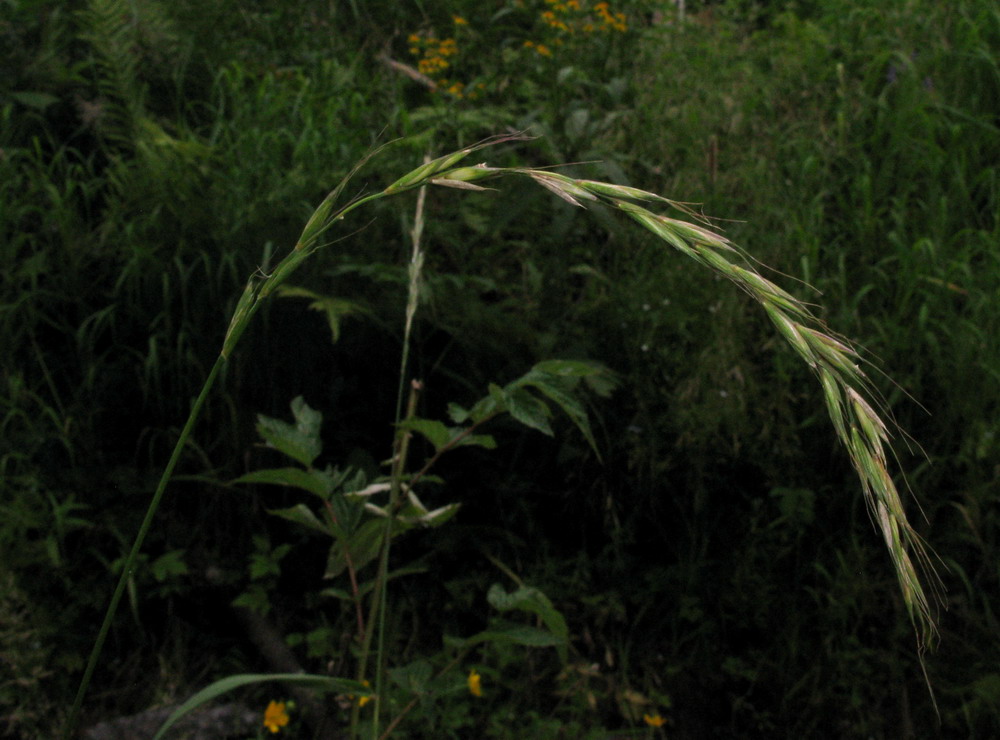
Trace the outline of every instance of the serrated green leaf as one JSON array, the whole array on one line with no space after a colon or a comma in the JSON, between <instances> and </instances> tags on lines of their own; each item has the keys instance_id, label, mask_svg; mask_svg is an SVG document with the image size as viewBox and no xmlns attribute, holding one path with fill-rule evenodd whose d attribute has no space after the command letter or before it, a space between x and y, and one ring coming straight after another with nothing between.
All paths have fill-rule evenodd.
<instances>
[{"instance_id":1,"label":"serrated green leaf","mask_svg":"<svg viewBox=\"0 0 1000 740\"><path fill-rule=\"evenodd\" d=\"M482 447L486 449L496 449L497 443L492 435L470 435L463 438L455 444L456 447L467 446L475 446Z\"/></svg>"},{"instance_id":2,"label":"serrated green leaf","mask_svg":"<svg viewBox=\"0 0 1000 740\"><path fill-rule=\"evenodd\" d=\"M535 388L541 393L554 402L567 414L584 436L596 454L600 457L589 423L586 413L581 403L558 386L548 381L542 376L537 376L536 380L531 380L528 384Z\"/></svg>"},{"instance_id":3,"label":"serrated green leaf","mask_svg":"<svg viewBox=\"0 0 1000 740\"><path fill-rule=\"evenodd\" d=\"M450 419L457 424L463 424L469 417L469 411L454 403L449 403L447 407L447 412Z\"/></svg>"},{"instance_id":4,"label":"serrated green leaf","mask_svg":"<svg viewBox=\"0 0 1000 740\"><path fill-rule=\"evenodd\" d=\"M322 414L308 406L300 395L291 402L291 406L295 420L295 425L263 415L258 415L257 431L265 440L271 446L308 467L315 461L322 449L319 433L322 420Z\"/></svg>"},{"instance_id":5,"label":"serrated green leaf","mask_svg":"<svg viewBox=\"0 0 1000 740\"><path fill-rule=\"evenodd\" d=\"M310 674L241 674L228 677L215 682L197 693L175 710L158 730L153 739L158 740L178 721L191 712L204 704L232 690L250 684L276 681L285 684L293 684L324 692L351 693L357 696L369 696L373 693L370 688L354 680Z\"/></svg>"},{"instance_id":6,"label":"serrated green leaf","mask_svg":"<svg viewBox=\"0 0 1000 740\"><path fill-rule=\"evenodd\" d=\"M566 642L547 630L526 626L512 626L507 628L487 630L470 637L463 641L463 647L469 647L486 642L511 643L535 647L555 647Z\"/></svg>"},{"instance_id":7,"label":"serrated green leaf","mask_svg":"<svg viewBox=\"0 0 1000 740\"><path fill-rule=\"evenodd\" d=\"M327 472L316 470L304 470L300 468L277 468L254 471L233 480L232 483L265 484L286 486L298 488L314 494L324 499L328 498L334 487L333 477Z\"/></svg>"},{"instance_id":8,"label":"serrated green leaf","mask_svg":"<svg viewBox=\"0 0 1000 740\"><path fill-rule=\"evenodd\" d=\"M271 609L267 591L260 583L253 583L248 586L247 590L238 596L231 602L233 606L244 607L265 616Z\"/></svg>"},{"instance_id":9,"label":"serrated green leaf","mask_svg":"<svg viewBox=\"0 0 1000 740\"><path fill-rule=\"evenodd\" d=\"M514 419L527 426L535 429L550 437L554 435L548 420L551 416L551 411L547 405L524 389L512 384L503 390L506 402L507 410Z\"/></svg>"},{"instance_id":10,"label":"serrated green leaf","mask_svg":"<svg viewBox=\"0 0 1000 740\"><path fill-rule=\"evenodd\" d=\"M170 551L156 559L149 565L154 578L161 583L171 577L186 575L189 571L184 559L185 550L180 549Z\"/></svg>"},{"instance_id":11,"label":"serrated green leaf","mask_svg":"<svg viewBox=\"0 0 1000 740\"><path fill-rule=\"evenodd\" d=\"M316 516L308 507L303 504L298 504L289 508L272 510L268 510L269 514L288 520L328 536L332 534L329 528L320 520Z\"/></svg>"},{"instance_id":12,"label":"serrated green leaf","mask_svg":"<svg viewBox=\"0 0 1000 740\"><path fill-rule=\"evenodd\" d=\"M493 584L487 593L487 600L495 608L500 611L520 610L537 615L552 634L559 638L563 646L560 650L560 657L564 662L567 658L565 645L568 641L568 630L565 619L541 590L535 587L523 586L508 594L500 584Z\"/></svg>"},{"instance_id":13,"label":"serrated green leaf","mask_svg":"<svg viewBox=\"0 0 1000 740\"><path fill-rule=\"evenodd\" d=\"M468 417L472 422L477 423L490 416L506 411L506 403L503 393L503 389L498 385L491 383L489 387L488 395L476 402L468 412Z\"/></svg>"},{"instance_id":14,"label":"serrated green leaf","mask_svg":"<svg viewBox=\"0 0 1000 740\"><path fill-rule=\"evenodd\" d=\"M506 410L506 405L507 399L503 388L493 382L488 385L488 392L489 396L494 402L499 410Z\"/></svg>"},{"instance_id":15,"label":"serrated green leaf","mask_svg":"<svg viewBox=\"0 0 1000 740\"><path fill-rule=\"evenodd\" d=\"M453 437L455 433L439 421L415 418L411 418L400 423L401 428L410 430L422 435L432 444L437 452L448 443Z\"/></svg>"},{"instance_id":16,"label":"serrated green leaf","mask_svg":"<svg viewBox=\"0 0 1000 740\"><path fill-rule=\"evenodd\" d=\"M324 578L335 578L346 570L348 557L354 570L358 571L377 557L385 530L385 521L381 519L372 519L362 525L347 538L338 539L330 549ZM391 537L409 528L405 522L393 520Z\"/></svg>"},{"instance_id":17,"label":"serrated green leaf","mask_svg":"<svg viewBox=\"0 0 1000 740\"><path fill-rule=\"evenodd\" d=\"M600 373L605 371L603 366L592 362L573 360L546 360L536 364L532 370L551 375L569 378L581 378Z\"/></svg>"}]
</instances>

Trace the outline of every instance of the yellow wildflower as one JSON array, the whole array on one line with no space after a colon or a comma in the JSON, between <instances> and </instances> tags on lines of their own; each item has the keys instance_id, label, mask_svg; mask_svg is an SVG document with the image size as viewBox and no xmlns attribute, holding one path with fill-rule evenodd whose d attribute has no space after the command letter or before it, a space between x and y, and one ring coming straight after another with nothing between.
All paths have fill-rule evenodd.
<instances>
[{"instance_id":1,"label":"yellow wildflower","mask_svg":"<svg viewBox=\"0 0 1000 740\"><path fill-rule=\"evenodd\" d=\"M358 706L361 707L365 706L368 703L373 700L374 697L369 695L370 696L364 696L357 698ZM348 694L347 697L350 701L354 701L356 697L354 694ZM362 680L362 685L366 687L370 686L369 680Z\"/></svg>"},{"instance_id":2,"label":"yellow wildflower","mask_svg":"<svg viewBox=\"0 0 1000 740\"><path fill-rule=\"evenodd\" d=\"M454 24L460 26L464 25L468 25L468 21L464 17L457 15L453 15L452 18Z\"/></svg>"},{"instance_id":3,"label":"yellow wildflower","mask_svg":"<svg viewBox=\"0 0 1000 740\"><path fill-rule=\"evenodd\" d=\"M644 714L643 718L645 723L649 726L658 728L663 726L666 721L662 716L657 713L652 714L654 715Z\"/></svg>"},{"instance_id":4,"label":"yellow wildflower","mask_svg":"<svg viewBox=\"0 0 1000 740\"><path fill-rule=\"evenodd\" d=\"M482 697L481 678L480 674L474 670L471 670L467 679L468 690L474 697Z\"/></svg>"},{"instance_id":5,"label":"yellow wildflower","mask_svg":"<svg viewBox=\"0 0 1000 740\"><path fill-rule=\"evenodd\" d=\"M543 56L550 57L552 56L552 52L546 45L542 44L538 44L534 47L538 53Z\"/></svg>"},{"instance_id":6,"label":"yellow wildflower","mask_svg":"<svg viewBox=\"0 0 1000 740\"><path fill-rule=\"evenodd\" d=\"M278 733L280 729L288 724L290 720L286 710L286 703L271 701L265 711L263 723L266 728L272 733Z\"/></svg>"}]
</instances>

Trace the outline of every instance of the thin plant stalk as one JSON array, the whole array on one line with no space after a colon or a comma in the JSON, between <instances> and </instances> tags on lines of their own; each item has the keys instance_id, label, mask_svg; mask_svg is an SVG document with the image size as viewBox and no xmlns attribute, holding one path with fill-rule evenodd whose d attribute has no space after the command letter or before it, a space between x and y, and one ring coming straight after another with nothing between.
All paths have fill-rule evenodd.
<instances>
[{"instance_id":1,"label":"thin plant stalk","mask_svg":"<svg viewBox=\"0 0 1000 740\"><path fill-rule=\"evenodd\" d=\"M193 429L204 403L225 360L221 354L216 360L200 392L193 405L188 418L163 473L129 553L122 567L122 571L92 650L68 719L64 738L68 738L75 727L83 702L86 691L96 667L115 614L127 584L132 575L138 554L151 526L156 511L164 494L166 487L179 460L182 451Z\"/></svg>"},{"instance_id":2,"label":"thin plant stalk","mask_svg":"<svg viewBox=\"0 0 1000 740\"><path fill-rule=\"evenodd\" d=\"M378 570L373 594L371 623L377 612L378 636L375 658L375 688L376 698L372 718L372 737L377 736L379 732L382 704L378 697L383 696L385 623L387 608L387 592L388 564L392 538L392 527L401 496L402 479L405 471L411 433L401 429L397 432L390 481L390 495L384 532L379 555ZM403 394L408 370L413 321L418 307L424 255L422 248L422 239L427 186L421 186L418 193L411 238L412 249L409 267L408 297L406 307L403 342L400 367L396 417L397 428L402 419ZM413 381L405 414L408 420L415 415L418 396L421 389L419 381ZM368 645L367 640L360 659L362 672L368 657ZM430 161L429 156L425 156L424 165Z\"/></svg>"}]
</instances>

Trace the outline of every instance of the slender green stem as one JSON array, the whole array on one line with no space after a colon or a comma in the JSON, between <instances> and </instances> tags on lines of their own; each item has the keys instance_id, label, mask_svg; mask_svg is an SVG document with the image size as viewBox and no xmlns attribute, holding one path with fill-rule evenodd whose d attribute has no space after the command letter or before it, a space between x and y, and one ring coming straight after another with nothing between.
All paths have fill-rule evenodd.
<instances>
[{"instance_id":1,"label":"slender green stem","mask_svg":"<svg viewBox=\"0 0 1000 740\"><path fill-rule=\"evenodd\" d=\"M132 575L137 557L148 532L165 490L218 373L225 362L225 358L220 354L213 366L192 408L186 423L182 430L168 463L164 470L155 493L147 509L146 514L123 566L117 585L110 602L97 638L93 647L73 705L62 736L64 740L69 740L75 730L86 692L97 664L120 601L128 582Z\"/></svg>"},{"instance_id":2,"label":"slender green stem","mask_svg":"<svg viewBox=\"0 0 1000 740\"><path fill-rule=\"evenodd\" d=\"M408 449L411 434L407 431L398 432L392 469L388 514L379 559L379 566L368 630L372 630L377 615L378 639L376 648L375 683L376 696L381 698L383 685L385 621L387 609L387 596L388 564L395 515L399 506L403 477L405 473ZM426 185L419 188L411 237L412 249L409 271L408 298L405 315L404 332L400 369L396 416L397 428L402 418L402 402L406 378L408 373L409 353L413 322L419 303L419 292L423 261L421 242L424 224L424 208L426 200ZM413 381L404 418L411 419L415 414L417 401L421 387L419 381ZM378 736L382 704L377 700L374 707L372 719L372 737ZM367 662L370 640L362 652L362 661ZM431 161L429 155L424 158L424 167Z\"/></svg>"}]
</instances>

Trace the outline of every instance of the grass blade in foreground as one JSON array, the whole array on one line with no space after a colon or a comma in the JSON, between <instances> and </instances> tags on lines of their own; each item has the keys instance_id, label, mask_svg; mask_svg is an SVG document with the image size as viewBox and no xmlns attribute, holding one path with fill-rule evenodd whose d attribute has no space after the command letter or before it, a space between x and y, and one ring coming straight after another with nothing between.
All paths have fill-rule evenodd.
<instances>
[{"instance_id":1,"label":"grass blade in foreground","mask_svg":"<svg viewBox=\"0 0 1000 740\"><path fill-rule=\"evenodd\" d=\"M201 690L176 709L167 719L152 739L159 740L179 720L202 705L232 690L250 684L275 681L287 684L298 684L314 690L347 693L352 693L358 696L369 696L371 692L367 687L355 681L319 675L303 674L240 674L221 679Z\"/></svg>"}]
</instances>

